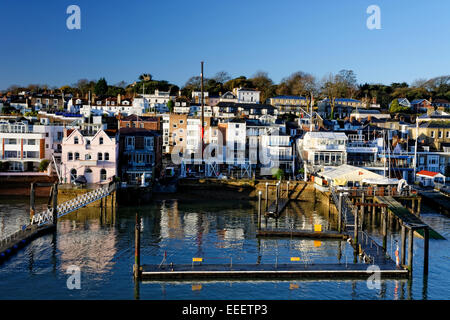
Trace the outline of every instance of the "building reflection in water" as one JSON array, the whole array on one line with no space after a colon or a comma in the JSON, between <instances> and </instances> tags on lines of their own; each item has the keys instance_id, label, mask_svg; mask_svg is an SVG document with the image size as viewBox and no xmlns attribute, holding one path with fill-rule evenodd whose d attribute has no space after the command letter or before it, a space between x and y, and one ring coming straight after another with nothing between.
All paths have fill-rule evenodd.
<instances>
[{"instance_id":1,"label":"building reflection in water","mask_svg":"<svg viewBox=\"0 0 450 320\"><path fill-rule=\"evenodd\" d=\"M115 228L108 228L104 227L102 222L112 224L115 213L109 207L107 212L103 212L103 218L100 208L84 208L77 211L75 214L66 216L58 222L58 229L57 248L59 252L59 259L61 262L61 267L64 271L71 265L77 265L83 272L98 273L105 273L110 271L114 264L114 258L117 252L117 246L118 242Z\"/></svg>"}]
</instances>

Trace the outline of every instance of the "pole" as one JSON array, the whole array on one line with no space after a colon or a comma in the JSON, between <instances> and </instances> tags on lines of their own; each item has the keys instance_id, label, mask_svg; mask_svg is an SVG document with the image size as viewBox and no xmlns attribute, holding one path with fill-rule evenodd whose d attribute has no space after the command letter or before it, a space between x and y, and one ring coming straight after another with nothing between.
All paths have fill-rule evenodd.
<instances>
[{"instance_id":1,"label":"pole","mask_svg":"<svg viewBox=\"0 0 450 320\"><path fill-rule=\"evenodd\" d=\"M383 228L383 248L385 252L387 249L387 222L388 222L386 209L384 206L382 209Z\"/></svg>"},{"instance_id":2,"label":"pole","mask_svg":"<svg viewBox=\"0 0 450 320\"><path fill-rule=\"evenodd\" d=\"M266 212L268 208L268 187L269 183L267 182L266 181L265 188L265 208Z\"/></svg>"},{"instance_id":3,"label":"pole","mask_svg":"<svg viewBox=\"0 0 450 320\"><path fill-rule=\"evenodd\" d=\"M140 275L140 229L139 216L136 212L135 236L135 258L134 273L134 277L136 280L139 279Z\"/></svg>"},{"instance_id":4,"label":"pole","mask_svg":"<svg viewBox=\"0 0 450 320\"><path fill-rule=\"evenodd\" d=\"M258 230L262 229L261 228L261 201L262 191L259 191L258 196Z\"/></svg>"},{"instance_id":5,"label":"pole","mask_svg":"<svg viewBox=\"0 0 450 320\"><path fill-rule=\"evenodd\" d=\"M363 231L364 228L364 224L365 216L364 218L365 212L365 192L363 189L362 193L361 202L362 202L361 209L361 227Z\"/></svg>"},{"instance_id":6,"label":"pole","mask_svg":"<svg viewBox=\"0 0 450 320\"><path fill-rule=\"evenodd\" d=\"M342 225L342 212L343 198L343 194L341 193L339 193L339 197L338 212L338 232L341 233Z\"/></svg>"},{"instance_id":7,"label":"pole","mask_svg":"<svg viewBox=\"0 0 450 320\"><path fill-rule=\"evenodd\" d=\"M276 187L276 199L275 204L276 208L275 210L275 214L278 215L278 205L279 189L280 184L281 183L277 182Z\"/></svg>"},{"instance_id":8,"label":"pole","mask_svg":"<svg viewBox=\"0 0 450 320\"><path fill-rule=\"evenodd\" d=\"M35 184L33 183L31 183L30 196L30 219L31 223L35 214Z\"/></svg>"},{"instance_id":9,"label":"pole","mask_svg":"<svg viewBox=\"0 0 450 320\"><path fill-rule=\"evenodd\" d=\"M424 231L424 271L424 275L428 275L428 271L429 253L429 228L425 226Z\"/></svg>"},{"instance_id":10,"label":"pole","mask_svg":"<svg viewBox=\"0 0 450 320\"><path fill-rule=\"evenodd\" d=\"M408 268L410 271L412 277L413 263L413 232L414 232L412 228L411 227L408 231L409 235L409 239L408 254Z\"/></svg>"},{"instance_id":11,"label":"pole","mask_svg":"<svg viewBox=\"0 0 450 320\"><path fill-rule=\"evenodd\" d=\"M357 207L355 207L354 212L354 233L355 245L357 248L358 244L358 214Z\"/></svg>"},{"instance_id":12,"label":"pole","mask_svg":"<svg viewBox=\"0 0 450 320\"><path fill-rule=\"evenodd\" d=\"M58 185L59 184L55 183L53 189L53 199L52 203L53 209L53 217L52 222L55 226L56 228L57 222L57 217L58 211L57 213L58 197Z\"/></svg>"},{"instance_id":13,"label":"pole","mask_svg":"<svg viewBox=\"0 0 450 320\"><path fill-rule=\"evenodd\" d=\"M402 222L401 227L401 264L404 265L405 265L406 249L406 227L405 227Z\"/></svg>"},{"instance_id":14,"label":"pole","mask_svg":"<svg viewBox=\"0 0 450 320\"><path fill-rule=\"evenodd\" d=\"M201 120L202 122L201 126L202 130L201 134L202 142L202 150L201 148L202 153L201 157L202 161L202 166L203 164L203 157L204 139L204 86L203 69L204 63L205 62L201 61Z\"/></svg>"}]
</instances>

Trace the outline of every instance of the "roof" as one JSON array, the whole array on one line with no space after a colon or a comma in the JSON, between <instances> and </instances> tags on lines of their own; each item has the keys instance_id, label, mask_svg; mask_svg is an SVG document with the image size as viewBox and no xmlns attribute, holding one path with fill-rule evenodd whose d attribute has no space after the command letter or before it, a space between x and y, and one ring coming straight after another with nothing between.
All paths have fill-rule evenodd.
<instances>
[{"instance_id":1,"label":"roof","mask_svg":"<svg viewBox=\"0 0 450 320\"><path fill-rule=\"evenodd\" d=\"M429 105L429 101L425 99L416 99L414 100L409 103L414 104L419 104L423 102L427 102Z\"/></svg>"},{"instance_id":2,"label":"roof","mask_svg":"<svg viewBox=\"0 0 450 320\"><path fill-rule=\"evenodd\" d=\"M121 119L121 121L154 121L152 122L160 120L159 119L158 117L144 116L138 116L135 114L131 114Z\"/></svg>"},{"instance_id":3,"label":"roof","mask_svg":"<svg viewBox=\"0 0 450 320\"><path fill-rule=\"evenodd\" d=\"M153 130L149 130L141 128L121 128L119 131L120 135L129 136L158 136L160 135L157 131Z\"/></svg>"},{"instance_id":4,"label":"roof","mask_svg":"<svg viewBox=\"0 0 450 320\"><path fill-rule=\"evenodd\" d=\"M418 172L417 171L416 175L430 177L432 178L439 175L441 176L443 175L438 172L434 172L425 170L422 170Z\"/></svg>"},{"instance_id":5,"label":"roof","mask_svg":"<svg viewBox=\"0 0 450 320\"><path fill-rule=\"evenodd\" d=\"M373 179L380 180L385 178L381 175L377 174L368 170L353 166L345 164L335 168L324 171L322 174L323 177L328 180L332 180L335 185L346 185L348 181L357 181L361 182L365 179Z\"/></svg>"},{"instance_id":6,"label":"roof","mask_svg":"<svg viewBox=\"0 0 450 320\"><path fill-rule=\"evenodd\" d=\"M345 133L339 132L325 132L311 131L313 132L308 132L304 135L308 135L312 138L332 139L341 139L348 140L347 135L346 137Z\"/></svg>"},{"instance_id":7,"label":"roof","mask_svg":"<svg viewBox=\"0 0 450 320\"><path fill-rule=\"evenodd\" d=\"M421 128L450 128L450 121L430 121L426 122L422 122L419 126Z\"/></svg>"},{"instance_id":8,"label":"roof","mask_svg":"<svg viewBox=\"0 0 450 320\"><path fill-rule=\"evenodd\" d=\"M278 95L280 96L276 96L269 99L283 99L300 100L306 100L306 98L301 96L296 96L282 95Z\"/></svg>"}]
</instances>

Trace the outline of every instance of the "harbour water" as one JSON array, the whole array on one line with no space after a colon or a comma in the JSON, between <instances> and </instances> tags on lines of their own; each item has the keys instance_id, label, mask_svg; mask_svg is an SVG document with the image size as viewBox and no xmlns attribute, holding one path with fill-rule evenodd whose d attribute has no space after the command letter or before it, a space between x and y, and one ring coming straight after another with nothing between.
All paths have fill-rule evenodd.
<instances>
[{"instance_id":1,"label":"harbour water","mask_svg":"<svg viewBox=\"0 0 450 320\"><path fill-rule=\"evenodd\" d=\"M0 266L0 299L241 299L385 299L389 300L414 299L450 299L450 246L447 240L430 240L430 268L428 277L424 278L422 270L423 254L423 240L417 237L414 241L414 272L412 280L382 280L380 288L369 288L366 280L303 280L281 281L160 282L143 282L136 287L132 275L132 266L134 262L134 229L136 212L143 218L141 257L142 263L159 264L167 252L167 263L191 263L193 257L203 257L205 263L290 263L290 256L300 257L299 263L353 263L353 249L346 241L328 240L322 241L291 239L257 239L255 235L257 222L256 203L250 202L201 200L203 201L173 200L156 201L149 206L129 207L119 207L102 214L99 208L84 208L65 217L58 222L57 232L37 239ZM268 220L266 225L297 229L313 229L314 224L321 224L325 230L336 230L336 217L329 213L327 206L317 202L291 202L287 210L278 221ZM28 221L28 198L0 198L0 235L8 234ZM422 205L422 219L434 229L448 239L450 235L450 219ZM69 266L78 266L81 272L81 290L69 290L67 286ZM399 234L395 233L388 238L389 253L393 254ZM381 239L377 229L368 232L381 244ZM37 205L43 208L46 204L42 202Z\"/></svg>"}]
</instances>

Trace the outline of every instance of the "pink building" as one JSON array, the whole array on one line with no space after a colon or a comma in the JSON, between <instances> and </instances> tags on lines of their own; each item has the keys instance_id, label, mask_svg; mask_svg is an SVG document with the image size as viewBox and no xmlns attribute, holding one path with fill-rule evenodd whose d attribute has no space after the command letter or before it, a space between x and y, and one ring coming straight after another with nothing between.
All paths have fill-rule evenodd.
<instances>
[{"instance_id":1,"label":"pink building","mask_svg":"<svg viewBox=\"0 0 450 320\"><path fill-rule=\"evenodd\" d=\"M74 182L76 178L82 175L86 178L87 183L108 183L117 174L118 142L117 131L99 129L96 133L90 133L77 129L64 129L64 136L62 144L61 173L64 183L70 183Z\"/></svg>"}]
</instances>

